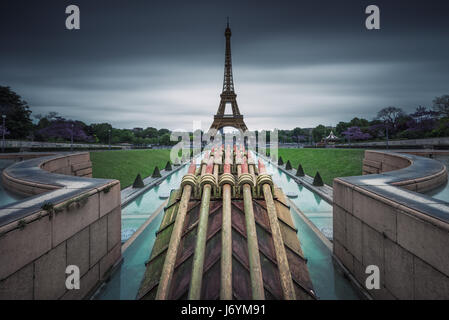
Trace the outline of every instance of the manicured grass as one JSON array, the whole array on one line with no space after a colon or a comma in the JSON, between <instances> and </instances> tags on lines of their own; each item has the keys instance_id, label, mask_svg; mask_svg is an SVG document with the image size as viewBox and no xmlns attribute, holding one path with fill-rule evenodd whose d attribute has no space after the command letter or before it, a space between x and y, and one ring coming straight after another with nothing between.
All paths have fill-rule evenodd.
<instances>
[{"instance_id":1,"label":"manicured grass","mask_svg":"<svg viewBox=\"0 0 449 320\"><path fill-rule=\"evenodd\" d=\"M113 151L91 152L90 154L93 167L93 178L104 178L120 180L122 189L132 184L138 173L144 178L152 174L155 166L162 170L169 159L170 150L122 150L118 151ZM301 163L304 169L305 173L313 177L317 171L319 171L325 183L332 186L332 182L335 177L353 176L362 174L362 162L364 154L364 150L354 149L279 149L279 154L283 159L285 164L289 159L294 169Z\"/></svg>"},{"instance_id":2,"label":"manicured grass","mask_svg":"<svg viewBox=\"0 0 449 320\"><path fill-rule=\"evenodd\" d=\"M300 162L303 167L304 171L308 175L314 177L318 170L325 183L331 186L334 178L339 177L362 175L362 165L364 154L364 150L354 149L279 149L279 156L281 156L285 164L289 159L295 172Z\"/></svg>"},{"instance_id":3,"label":"manicured grass","mask_svg":"<svg viewBox=\"0 0 449 320\"><path fill-rule=\"evenodd\" d=\"M143 178L150 176L153 172L155 166L158 166L161 171L164 168L170 156L170 150L122 150L118 151L113 151L91 152L90 155L93 166L93 178L104 178L120 180L121 188L125 188L133 183L136 176L140 173Z\"/></svg>"}]
</instances>

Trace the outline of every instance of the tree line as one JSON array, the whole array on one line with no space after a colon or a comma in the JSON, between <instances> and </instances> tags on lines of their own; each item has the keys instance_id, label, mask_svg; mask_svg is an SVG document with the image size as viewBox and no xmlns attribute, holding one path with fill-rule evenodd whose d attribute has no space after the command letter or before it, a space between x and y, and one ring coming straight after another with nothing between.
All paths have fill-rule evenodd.
<instances>
[{"instance_id":1,"label":"tree line","mask_svg":"<svg viewBox=\"0 0 449 320\"><path fill-rule=\"evenodd\" d=\"M26 101L8 87L0 86L0 115L5 115L5 136L9 139L23 139L37 141L60 142L67 142L71 141L72 137L74 142L90 143L113 144L126 143L143 146L152 145L171 145L177 143L170 141L170 130L166 129L157 129L152 127L128 129L122 129L114 128L110 123L97 123L87 124L78 120L67 119L55 112L50 112L45 115L39 114L33 115ZM0 118L0 134L3 134L3 124Z\"/></svg>"},{"instance_id":2,"label":"tree line","mask_svg":"<svg viewBox=\"0 0 449 320\"><path fill-rule=\"evenodd\" d=\"M72 137L74 142L112 144L127 143L139 146L156 145L173 145L177 143L170 140L170 130L150 127L145 128L123 129L114 128L110 123L99 123L87 124L78 120L67 119L55 112L50 112L46 115L38 114L33 116L35 123L33 123L29 106L22 98L8 87L0 86L0 114L4 115L5 129L0 118L0 135L4 132L7 139L23 139L40 141L61 142L71 141ZM430 107L418 106L414 112L407 114L401 108L392 106L381 109L375 118L371 120L356 117L348 122L341 121L334 127L327 127L321 124L313 128L301 128L297 127L291 130L278 130L279 143L307 143L320 142L329 135L331 130L343 141L383 140L387 137L394 139L410 139L430 137L444 137L449 136L449 94L434 98Z\"/></svg>"},{"instance_id":3,"label":"tree line","mask_svg":"<svg viewBox=\"0 0 449 320\"><path fill-rule=\"evenodd\" d=\"M391 106L384 108L379 111L374 119L370 120L356 117L348 122L341 121L335 127L319 125L314 128L303 129L298 127L291 130L279 130L279 141L282 143L296 143L319 142L326 138L332 132L342 141L369 141L383 140L387 137L391 139L413 139L435 137L449 137L449 94L434 98L430 107L418 106L414 112L408 114L398 107Z\"/></svg>"}]
</instances>

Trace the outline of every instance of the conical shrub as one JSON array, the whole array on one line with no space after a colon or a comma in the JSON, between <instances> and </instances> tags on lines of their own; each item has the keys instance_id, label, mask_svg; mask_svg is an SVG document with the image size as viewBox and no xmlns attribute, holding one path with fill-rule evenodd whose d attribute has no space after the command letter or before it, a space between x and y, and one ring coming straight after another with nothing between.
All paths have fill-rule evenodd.
<instances>
[{"instance_id":1,"label":"conical shrub","mask_svg":"<svg viewBox=\"0 0 449 320\"><path fill-rule=\"evenodd\" d=\"M296 176L301 177L305 176L305 174L303 168L301 164L299 164L297 170Z\"/></svg>"},{"instance_id":2,"label":"conical shrub","mask_svg":"<svg viewBox=\"0 0 449 320\"><path fill-rule=\"evenodd\" d=\"M286 164L286 170L292 170L292 166L289 160L288 160Z\"/></svg>"},{"instance_id":3,"label":"conical shrub","mask_svg":"<svg viewBox=\"0 0 449 320\"><path fill-rule=\"evenodd\" d=\"M167 161L167 163L164 169L166 170L164 171L171 171L172 169L171 162L169 161Z\"/></svg>"},{"instance_id":4,"label":"conical shrub","mask_svg":"<svg viewBox=\"0 0 449 320\"><path fill-rule=\"evenodd\" d=\"M284 163L282 157L279 157L278 161L278 165L280 166L284 165Z\"/></svg>"},{"instance_id":5,"label":"conical shrub","mask_svg":"<svg viewBox=\"0 0 449 320\"><path fill-rule=\"evenodd\" d=\"M157 178L162 177L160 171L158 167L156 166L154 169L152 176L152 178Z\"/></svg>"},{"instance_id":6,"label":"conical shrub","mask_svg":"<svg viewBox=\"0 0 449 320\"><path fill-rule=\"evenodd\" d=\"M135 188L142 188L144 187L144 183L140 174L140 172L136 177L135 179L132 187Z\"/></svg>"},{"instance_id":7,"label":"conical shrub","mask_svg":"<svg viewBox=\"0 0 449 320\"><path fill-rule=\"evenodd\" d=\"M178 157L176 157L173 165L176 166L180 166L180 162Z\"/></svg>"},{"instance_id":8,"label":"conical shrub","mask_svg":"<svg viewBox=\"0 0 449 320\"><path fill-rule=\"evenodd\" d=\"M270 157L270 152L268 149L266 152L266 156L269 157Z\"/></svg>"},{"instance_id":9,"label":"conical shrub","mask_svg":"<svg viewBox=\"0 0 449 320\"><path fill-rule=\"evenodd\" d=\"M319 173L320 172L317 172L314 178L313 185L316 186L324 186L323 180L322 179Z\"/></svg>"}]
</instances>

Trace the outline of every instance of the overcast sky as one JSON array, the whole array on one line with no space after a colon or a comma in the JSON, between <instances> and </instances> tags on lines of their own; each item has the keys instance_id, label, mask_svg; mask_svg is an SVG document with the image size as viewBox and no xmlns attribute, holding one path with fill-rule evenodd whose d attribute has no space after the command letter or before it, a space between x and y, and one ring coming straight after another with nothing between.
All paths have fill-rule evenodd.
<instances>
[{"instance_id":1,"label":"overcast sky","mask_svg":"<svg viewBox=\"0 0 449 320\"><path fill-rule=\"evenodd\" d=\"M240 0L217 1L213 0L103 1L89 0L47 1L1 0L0 5L0 84L9 86L26 100L34 114L55 111L67 118L78 119L89 123L108 122L119 128L148 127L191 130L193 121L201 121L204 129L208 129L218 108L223 78L226 16L230 16L232 35L232 53L235 88L240 109L250 129L275 128L313 127L319 124L331 125L357 117L373 118L379 109L393 104L410 112L419 105L430 106L434 97L449 93L449 1L351 0L330 1ZM365 7L376 3L381 9L381 30L369 31L365 29ZM81 30L65 30L65 7L70 4L79 5L81 13Z\"/></svg>"}]
</instances>

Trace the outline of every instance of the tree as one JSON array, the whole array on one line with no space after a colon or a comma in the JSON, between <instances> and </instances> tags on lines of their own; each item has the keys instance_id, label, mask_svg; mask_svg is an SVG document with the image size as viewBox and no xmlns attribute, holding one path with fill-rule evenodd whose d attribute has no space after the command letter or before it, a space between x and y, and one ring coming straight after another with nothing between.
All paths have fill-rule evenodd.
<instances>
[{"instance_id":1,"label":"tree","mask_svg":"<svg viewBox=\"0 0 449 320\"><path fill-rule=\"evenodd\" d=\"M315 142L319 142L320 141L325 137L326 131L326 127L323 125L318 125L317 127L312 130L312 136Z\"/></svg>"},{"instance_id":2,"label":"tree","mask_svg":"<svg viewBox=\"0 0 449 320\"><path fill-rule=\"evenodd\" d=\"M398 123L400 118L404 116L404 113L402 109L396 107L390 106L385 108L384 108L378 112L377 117L377 118L385 123L390 124L394 131L396 131Z\"/></svg>"},{"instance_id":3,"label":"tree","mask_svg":"<svg viewBox=\"0 0 449 320\"><path fill-rule=\"evenodd\" d=\"M63 120L56 120L52 121L48 127L41 129L36 132L37 135L45 140L58 141L70 141L73 133L73 140L80 142L92 142L92 137L87 135L83 128L84 124L79 121L74 121L62 119Z\"/></svg>"},{"instance_id":4,"label":"tree","mask_svg":"<svg viewBox=\"0 0 449 320\"><path fill-rule=\"evenodd\" d=\"M354 126L361 127L365 127L369 126L369 121L363 118L354 117L349 123L349 126L347 127L356 127Z\"/></svg>"},{"instance_id":5,"label":"tree","mask_svg":"<svg viewBox=\"0 0 449 320\"><path fill-rule=\"evenodd\" d=\"M149 138L157 138L158 136L158 130L155 128L151 127L147 127L144 131L144 137Z\"/></svg>"},{"instance_id":6,"label":"tree","mask_svg":"<svg viewBox=\"0 0 449 320\"><path fill-rule=\"evenodd\" d=\"M5 124L8 129L9 129L10 133L9 137L13 139L17 139L26 138L32 130L33 126L30 116L31 112L26 102L18 95L14 92L8 87L0 86L0 115L6 115Z\"/></svg>"},{"instance_id":7,"label":"tree","mask_svg":"<svg viewBox=\"0 0 449 320\"><path fill-rule=\"evenodd\" d=\"M386 131L388 124L382 122L378 120L374 120L376 121L373 121L371 126L367 129L371 136L375 138L382 138L386 136Z\"/></svg>"},{"instance_id":8,"label":"tree","mask_svg":"<svg viewBox=\"0 0 449 320\"><path fill-rule=\"evenodd\" d=\"M101 143L108 144L109 142L109 130L112 130L112 125L108 123L95 123L90 125L90 128L91 134L98 138L98 139ZM111 138L111 143L112 141L112 136Z\"/></svg>"},{"instance_id":9,"label":"tree","mask_svg":"<svg viewBox=\"0 0 449 320\"><path fill-rule=\"evenodd\" d=\"M362 140L366 140L372 138L370 134L362 132L360 128L358 127L351 127L342 133L345 137L351 141Z\"/></svg>"},{"instance_id":10,"label":"tree","mask_svg":"<svg viewBox=\"0 0 449 320\"><path fill-rule=\"evenodd\" d=\"M437 112L444 117L449 117L449 95L444 95L440 97L436 97L433 101L433 110Z\"/></svg>"},{"instance_id":11,"label":"tree","mask_svg":"<svg viewBox=\"0 0 449 320\"><path fill-rule=\"evenodd\" d=\"M164 135L165 134L170 134L170 130L163 128L161 129L159 129L158 132L158 136L160 137Z\"/></svg>"},{"instance_id":12,"label":"tree","mask_svg":"<svg viewBox=\"0 0 449 320\"><path fill-rule=\"evenodd\" d=\"M410 114L410 119L406 122L407 128L401 136L409 138L417 138L422 137L423 134L428 136L431 131L437 127L437 118L438 112L426 109L425 107L419 106L414 113Z\"/></svg>"},{"instance_id":13,"label":"tree","mask_svg":"<svg viewBox=\"0 0 449 320\"><path fill-rule=\"evenodd\" d=\"M295 138L297 143L301 143L300 142L305 140L305 132L301 128L297 127L292 130L292 134Z\"/></svg>"},{"instance_id":14,"label":"tree","mask_svg":"<svg viewBox=\"0 0 449 320\"><path fill-rule=\"evenodd\" d=\"M170 134L168 133L163 134L160 138L160 144L166 146L170 145L171 143L170 138Z\"/></svg>"},{"instance_id":15,"label":"tree","mask_svg":"<svg viewBox=\"0 0 449 320\"><path fill-rule=\"evenodd\" d=\"M336 128L336 133L337 135L341 135L344 131L350 127L350 124L349 123L340 121L337 125Z\"/></svg>"}]
</instances>

